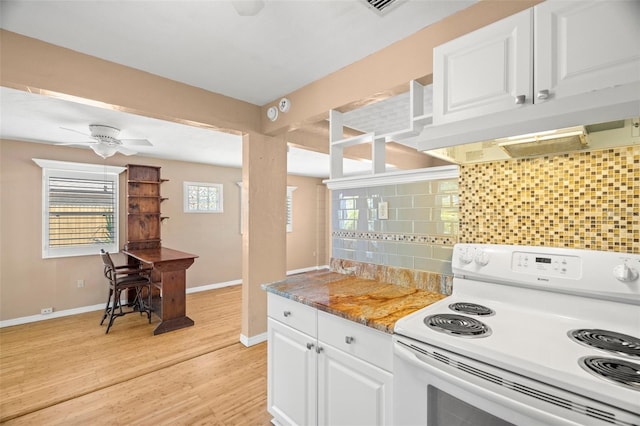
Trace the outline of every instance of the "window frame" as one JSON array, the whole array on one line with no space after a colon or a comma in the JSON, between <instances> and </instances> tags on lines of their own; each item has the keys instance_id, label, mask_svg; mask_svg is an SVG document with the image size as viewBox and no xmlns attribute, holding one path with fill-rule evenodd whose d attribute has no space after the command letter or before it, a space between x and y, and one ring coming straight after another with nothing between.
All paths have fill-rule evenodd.
<instances>
[{"instance_id":1,"label":"window frame","mask_svg":"<svg viewBox=\"0 0 640 426\"><path fill-rule=\"evenodd\" d=\"M191 182L183 181L183 213L202 213L209 214L224 213L224 207L223 203L224 197L223 187L224 185L220 183L200 182ZM189 209L189 202L188 198L189 188L190 186L205 187L212 187L217 188L219 194L219 198L218 209L214 210L193 210Z\"/></svg>"},{"instance_id":2,"label":"window frame","mask_svg":"<svg viewBox=\"0 0 640 426\"><path fill-rule=\"evenodd\" d=\"M121 167L93 164L68 162L52 160L38 159L34 158L33 161L42 168L42 184L41 188L42 196L42 259L94 255L99 254L101 248L109 252L119 252L120 205L119 200L120 188L120 180L119 175L127 168ZM50 178L93 179L107 180L114 183L114 208L113 219L114 237L112 243L99 243L77 246L50 247L49 218L50 211L49 198L50 193L49 188Z\"/></svg>"}]
</instances>

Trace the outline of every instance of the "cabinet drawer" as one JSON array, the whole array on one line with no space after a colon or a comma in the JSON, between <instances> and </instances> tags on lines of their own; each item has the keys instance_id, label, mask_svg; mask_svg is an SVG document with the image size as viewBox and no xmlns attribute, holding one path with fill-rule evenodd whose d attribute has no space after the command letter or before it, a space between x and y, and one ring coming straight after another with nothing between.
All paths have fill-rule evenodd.
<instances>
[{"instance_id":1,"label":"cabinet drawer","mask_svg":"<svg viewBox=\"0 0 640 426\"><path fill-rule=\"evenodd\" d=\"M272 293L268 293L268 316L289 326L295 329L305 333L315 338L317 335L317 313L316 309L298 302L282 297Z\"/></svg>"},{"instance_id":2,"label":"cabinet drawer","mask_svg":"<svg viewBox=\"0 0 640 426\"><path fill-rule=\"evenodd\" d=\"M393 355L392 350L392 336L363 325L339 317L322 311L318 311L318 339L321 345L325 343L329 344L343 351L391 372Z\"/></svg>"}]
</instances>

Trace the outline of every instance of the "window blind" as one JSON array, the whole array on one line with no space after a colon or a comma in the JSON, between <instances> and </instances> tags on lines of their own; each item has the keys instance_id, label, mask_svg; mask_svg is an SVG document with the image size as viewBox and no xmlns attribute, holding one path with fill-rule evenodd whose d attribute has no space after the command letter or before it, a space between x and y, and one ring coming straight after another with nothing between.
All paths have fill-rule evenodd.
<instances>
[{"instance_id":1,"label":"window blind","mask_svg":"<svg viewBox=\"0 0 640 426\"><path fill-rule=\"evenodd\" d=\"M114 180L106 180L50 176L48 180L48 189L49 211L48 215L49 233L48 247L83 246L101 244L111 244L115 241L116 225L116 189Z\"/></svg>"}]
</instances>

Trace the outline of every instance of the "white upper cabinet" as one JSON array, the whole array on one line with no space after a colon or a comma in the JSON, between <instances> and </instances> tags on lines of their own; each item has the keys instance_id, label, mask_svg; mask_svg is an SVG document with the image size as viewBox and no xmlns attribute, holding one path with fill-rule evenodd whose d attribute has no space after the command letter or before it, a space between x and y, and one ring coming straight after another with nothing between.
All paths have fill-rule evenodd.
<instances>
[{"instance_id":1,"label":"white upper cabinet","mask_svg":"<svg viewBox=\"0 0 640 426\"><path fill-rule=\"evenodd\" d=\"M434 94L433 117L434 125L455 121L506 110L517 107L516 100L520 96L521 104L530 99L533 88L532 81L532 12L527 10L439 46L434 49Z\"/></svg>"},{"instance_id":2,"label":"white upper cabinet","mask_svg":"<svg viewBox=\"0 0 640 426\"><path fill-rule=\"evenodd\" d=\"M640 1L569 1L548 1L534 7L534 49L535 53L534 70L534 91L537 102L556 99L607 88L640 80Z\"/></svg>"},{"instance_id":3,"label":"white upper cabinet","mask_svg":"<svg viewBox=\"0 0 640 426\"><path fill-rule=\"evenodd\" d=\"M640 1L575 1L549 0L529 9L434 48L434 107L433 122L435 126L511 110L529 108L533 104L542 104L640 81Z\"/></svg>"}]
</instances>

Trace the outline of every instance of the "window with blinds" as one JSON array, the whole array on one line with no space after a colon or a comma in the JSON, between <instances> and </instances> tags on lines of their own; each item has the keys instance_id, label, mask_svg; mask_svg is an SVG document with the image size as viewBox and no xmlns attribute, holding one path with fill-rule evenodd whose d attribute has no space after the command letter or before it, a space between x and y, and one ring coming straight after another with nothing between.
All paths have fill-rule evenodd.
<instances>
[{"instance_id":1,"label":"window with blinds","mask_svg":"<svg viewBox=\"0 0 640 426\"><path fill-rule=\"evenodd\" d=\"M298 187L291 186L287 186L286 209L287 217L286 228L286 232L293 232L293 191Z\"/></svg>"},{"instance_id":2,"label":"window with blinds","mask_svg":"<svg viewBox=\"0 0 640 426\"><path fill-rule=\"evenodd\" d=\"M46 160L39 160L44 161L43 170L43 258L98 254L101 249L111 252L119 252L118 235L118 174L125 168L107 166L87 165L76 163L64 163L64 169L60 163Z\"/></svg>"}]
</instances>

